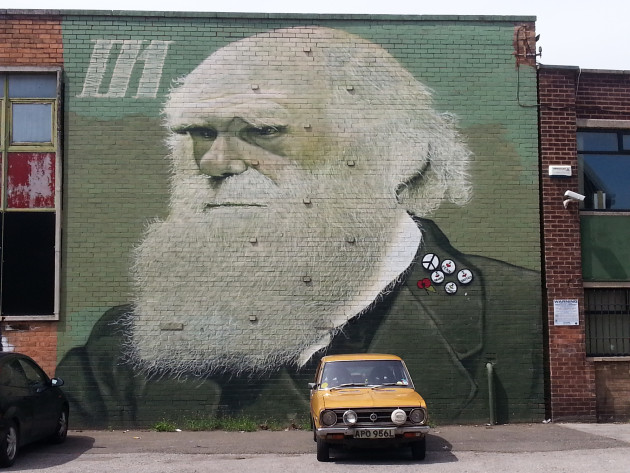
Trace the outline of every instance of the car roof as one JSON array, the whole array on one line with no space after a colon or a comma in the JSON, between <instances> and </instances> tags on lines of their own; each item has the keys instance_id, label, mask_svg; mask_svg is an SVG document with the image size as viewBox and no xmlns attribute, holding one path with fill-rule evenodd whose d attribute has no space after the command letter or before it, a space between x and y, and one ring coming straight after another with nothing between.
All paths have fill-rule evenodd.
<instances>
[{"instance_id":1,"label":"car roof","mask_svg":"<svg viewBox=\"0 0 630 473\"><path fill-rule=\"evenodd\" d=\"M16 357L31 358L21 353L15 352L0 352L0 359L8 357Z\"/></svg>"},{"instance_id":2,"label":"car roof","mask_svg":"<svg viewBox=\"0 0 630 473\"><path fill-rule=\"evenodd\" d=\"M327 362L347 361L368 360L402 360L399 356L387 354L360 353L362 354L351 354L331 355L323 357L321 360L322 363Z\"/></svg>"}]
</instances>

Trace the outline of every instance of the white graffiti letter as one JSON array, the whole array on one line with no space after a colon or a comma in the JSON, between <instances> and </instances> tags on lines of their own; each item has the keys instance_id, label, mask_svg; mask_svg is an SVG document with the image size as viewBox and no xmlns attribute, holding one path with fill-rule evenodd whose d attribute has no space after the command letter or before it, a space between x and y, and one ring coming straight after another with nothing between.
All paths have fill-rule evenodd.
<instances>
[{"instance_id":1,"label":"white graffiti letter","mask_svg":"<svg viewBox=\"0 0 630 473\"><path fill-rule=\"evenodd\" d=\"M111 51L113 45L123 43L119 40L96 40L94 46L90 60L90 63L85 78L82 92L78 97L101 97L106 94L99 94L99 89L106 71Z\"/></svg>"},{"instance_id":2,"label":"white graffiti letter","mask_svg":"<svg viewBox=\"0 0 630 473\"><path fill-rule=\"evenodd\" d=\"M149 46L145 49L139 57L144 63L143 71L139 83L135 98L144 97L155 98L159 87L162 71L168 50L169 44L173 41L160 41L156 40L151 42Z\"/></svg>"}]
</instances>

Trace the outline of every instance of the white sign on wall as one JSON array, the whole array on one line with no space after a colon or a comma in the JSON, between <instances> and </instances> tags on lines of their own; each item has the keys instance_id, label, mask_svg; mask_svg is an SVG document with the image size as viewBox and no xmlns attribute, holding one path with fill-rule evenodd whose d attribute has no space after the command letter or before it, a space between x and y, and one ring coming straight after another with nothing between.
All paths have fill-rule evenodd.
<instances>
[{"instance_id":1,"label":"white sign on wall","mask_svg":"<svg viewBox=\"0 0 630 473\"><path fill-rule=\"evenodd\" d=\"M577 299L559 299L554 301L554 325L567 326L575 326L579 325L579 316L578 303Z\"/></svg>"}]
</instances>

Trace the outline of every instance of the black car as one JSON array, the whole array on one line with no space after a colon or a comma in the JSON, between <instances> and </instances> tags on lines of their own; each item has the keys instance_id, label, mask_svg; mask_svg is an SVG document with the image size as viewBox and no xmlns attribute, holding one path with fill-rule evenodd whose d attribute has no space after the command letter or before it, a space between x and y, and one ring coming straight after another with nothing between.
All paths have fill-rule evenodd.
<instances>
[{"instance_id":1,"label":"black car","mask_svg":"<svg viewBox=\"0 0 630 473\"><path fill-rule=\"evenodd\" d=\"M27 356L21 354L4 352L0 354L0 468L12 465L21 446L44 438L59 444L66 439L68 428L69 405L66 398L60 387L64 382L58 378L50 379L37 363Z\"/></svg>"}]
</instances>

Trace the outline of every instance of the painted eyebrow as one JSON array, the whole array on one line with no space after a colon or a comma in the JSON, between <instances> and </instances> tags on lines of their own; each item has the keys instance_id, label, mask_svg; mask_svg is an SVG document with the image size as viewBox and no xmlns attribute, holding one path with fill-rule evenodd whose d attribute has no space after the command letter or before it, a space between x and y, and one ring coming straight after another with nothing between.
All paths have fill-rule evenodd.
<instances>
[{"instance_id":1,"label":"painted eyebrow","mask_svg":"<svg viewBox=\"0 0 630 473\"><path fill-rule=\"evenodd\" d=\"M216 117L222 120L238 119L247 123L251 126L261 128L267 126L288 127L291 115L287 109L275 100L285 97L280 94L270 94L255 97L252 101L253 96L241 94L198 101L193 103L188 102L176 102L172 104L171 111L166 114L171 116L166 119L172 123L170 129L174 131L192 128L217 128L213 125L213 119L208 117Z\"/></svg>"},{"instance_id":2,"label":"painted eyebrow","mask_svg":"<svg viewBox=\"0 0 630 473\"><path fill-rule=\"evenodd\" d=\"M180 125L178 126L173 126L169 127L170 131L171 131L177 134L183 134L200 130L210 130L215 129L211 126L199 125Z\"/></svg>"},{"instance_id":3,"label":"painted eyebrow","mask_svg":"<svg viewBox=\"0 0 630 473\"><path fill-rule=\"evenodd\" d=\"M230 122L241 122L252 128L259 129L272 128L281 131L288 129L288 124L276 120L272 120L265 118L246 118L238 116L233 118ZM205 123L201 122L202 123L177 125L169 127L171 131L178 134L182 134L190 132L205 130L216 130L217 127L210 122Z\"/></svg>"}]
</instances>

